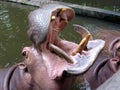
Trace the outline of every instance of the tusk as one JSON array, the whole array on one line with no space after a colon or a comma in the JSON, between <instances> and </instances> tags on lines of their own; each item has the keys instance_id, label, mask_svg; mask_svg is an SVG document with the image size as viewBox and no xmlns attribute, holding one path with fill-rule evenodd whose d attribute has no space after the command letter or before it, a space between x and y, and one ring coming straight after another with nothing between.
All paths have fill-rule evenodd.
<instances>
[{"instance_id":1,"label":"tusk","mask_svg":"<svg viewBox=\"0 0 120 90\"><path fill-rule=\"evenodd\" d=\"M62 8L59 15L62 15L67 9L68 8Z\"/></svg>"},{"instance_id":2,"label":"tusk","mask_svg":"<svg viewBox=\"0 0 120 90\"><path fill-rule=\"evenodd\" d=\"M79 33L82 37L84 37L88 34L90 34L90 32L84 27L80 25L74 24L73 23L74 30ZM90 40L93 40L93 37L91 35Z\"/></svg>"},{"instance_id":3,"label":"tusk","mask_svg":"<svg viewBox=\"0 0 120 90\"><path fill-rule=\"evenodd\" d=\"M67 61L68 62L73 64L74 63L76 62L70 57L72 56L70 56L64 51L58 47L53 44L49 44L49 46L52 50L58 54L59 54L64 57Z\"/></svg>"},{"instance_id":4,"label":"tusk","mask_svg":"<svg viewBox=\"0 0 120 90\"><path fill-rule=\"evenodd\" d=\"M89 34L85 36L80 43L81 44L79 44L77 49L73 50L72 54L73 56L77 54L75 53L82 53L82 51L86 46L91 36L90 34Z\"/></svg>"},{"instance_id":5,"label":"tusk","mask_svg":"<svg viewBox=\"0 0 120 90\"><path fill-rule=\"evenodd\" d=\"M85 53L87 54L81 54L83 55L77 54L79 55L74 56L75 60L77 60L76 64L67 68L69 69L65 71L67 72L67 73L71 75L78 75L82 74L86 71L92 66L96 59L98 55L105 45L105 41L104 40L96 39L98 40L93 40L88 42L87 47L90 49Z\"/></svg>"},{"instance_id":6,"label":"tusk","mask_svg":"<svg viewBox=\"0 0 120 90\"><path fill-rule=\"evenodd\" d=\"M52 15L51 20L55 20L56 18L57 17L53 16Z\"/></svg>"},{"instance_id":7,"label":"tusk","mask_svg":"<svg viewBox=\"0 0 120 90\"><path fill-rule=\"evenodd\" d=\"M62 16L62 14L68 9L66 8L62 8L59 15ZM67 15L65 19L64 18L66 25L68 22L67 17Z\"/></svg>"}]
</instances>

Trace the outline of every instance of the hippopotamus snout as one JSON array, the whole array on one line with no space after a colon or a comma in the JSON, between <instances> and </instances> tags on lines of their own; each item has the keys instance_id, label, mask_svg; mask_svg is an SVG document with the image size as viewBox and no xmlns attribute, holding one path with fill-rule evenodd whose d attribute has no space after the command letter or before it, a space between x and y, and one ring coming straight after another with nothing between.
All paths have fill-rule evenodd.
<instances>
[{"instance_id":1,"label":"hippopotamus snout","mask_svg":"<svg viewBox=\"0 0 120 90\"><path fill-rule=\"evenodd\" d=\"M66 27L65 26L68 22L69 21L73 18L75 14L73 10L70 8L66 6L62 5L52 4L53 5L49 4L47 5L46 5L39 9L35 10L29 14L28 18L29 26L28 35L33 43L34 43L35 46L41 44L47 37L47 33L48 35L49 28L52 28L50 24L53 24L54 31L55 30L59 29L62 30ZM49 22L53 21L52 22L52 23Z\"/></svg>"}]
</instances>

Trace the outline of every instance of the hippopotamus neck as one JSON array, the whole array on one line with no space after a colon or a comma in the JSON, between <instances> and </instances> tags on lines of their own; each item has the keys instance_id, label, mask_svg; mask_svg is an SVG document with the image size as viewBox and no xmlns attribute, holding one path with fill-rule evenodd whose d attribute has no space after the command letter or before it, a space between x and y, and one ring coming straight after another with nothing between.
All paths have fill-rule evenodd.
<instances>
[{"instance_id":1,"label":"hippopotamus neck","mask_svg":"<svg viewBox=\"0 0 120 90\"><path fill-rule=\"evenodd\" d=\"M43 64L38 64L38 62L35 62L34 64L30 66L30 72L32 75L30 76L34 76L31 81L32 81L32 88L31 86L32 90L69 90L75 79L76 78L71 79L71 77L69 78L62 77L62 78L58 80L59 79L51 79L47 71L47 67ZM66 88L66 84L68 84L67 86ZM34 67L36 68L33 68Z\"/></svg>"},{"instance_id":2,"label":"hippopotamus neck","mask_svg":"<svg viewBox=\"0 0 120 90\"><path fill-rule=\"evenodd\" d=\"M60 78L57 78L56 74L57 76L58 74L56 73L58 73L60 69L61 71L61 67L58 66L62 63L62 60L58 61L57 62L57 58L60 58L57 56L54 55L56 54L50 54L52 53L48 50L44 50L44 52L38 52L40 53L39 60L35 59L33 60L32 58L30 62L30 59L28 63L28 61L25 63L29 64L27 65L28 69L28 73L29 72L31 76L35 76L31 78L32 84L32 89L35 90L49 90L47 89L52 90L69 90L69 86L68 88L69 85L71 88L72 83L73 85L74 78L69 77L71 78L63 77L61 74ZM45 57L48 58L54 57L54 59L45 59ZM57 69L58 71L54 74L55 70L56 71L55 68L59 68ZM65 86L67 85L65 84L69 84L66 88ZM64 67L63 65L62 68ZM64 89L65 87L66 89ZM63 61L64 63L64 60ZM57 63L59 64L56 64ZM55 78L54 76L55 75ZM52 76L54 77L51 77Z\"/></svg>"}]
</instances>

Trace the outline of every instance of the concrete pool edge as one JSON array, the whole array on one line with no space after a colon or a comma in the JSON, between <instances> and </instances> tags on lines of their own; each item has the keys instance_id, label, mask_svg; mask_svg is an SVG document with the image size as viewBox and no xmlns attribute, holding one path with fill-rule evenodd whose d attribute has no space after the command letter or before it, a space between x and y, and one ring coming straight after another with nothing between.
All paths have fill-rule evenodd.
<instances>
[{"instance_id":1,"label":"concrete pool edge","mask_svg":"<svg viewBox=\"0 0 120 90\"><path fill-rule=\"evenodd\" d=\"M9 0L7 1L18 3L29 5L36 6L40 7L38 6L46 4L49 3L47 4L53 3L54 5L54 3L67 5L68 6L74 9L76 14L82 16L91 17L100 19L108 21L115 23L116 23L120 24L120 13L111 11L98 8L91 7L85 6L74 4L61 2L48 0Z\"/></svg>"}]
</instances>

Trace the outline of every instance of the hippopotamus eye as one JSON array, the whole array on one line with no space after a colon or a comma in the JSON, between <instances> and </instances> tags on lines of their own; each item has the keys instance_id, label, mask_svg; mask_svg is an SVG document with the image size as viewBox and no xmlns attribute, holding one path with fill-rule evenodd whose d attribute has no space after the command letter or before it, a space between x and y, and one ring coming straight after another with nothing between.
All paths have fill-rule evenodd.
<instances>
[{"instance_id":1,"label":"hippopotamus eye","mask_svg":"<svg viewBox=\"0 0 120 90\"><path fill-rule=\"evenodd\" d=\"M28 55L31 48L29 47L24 47L22 51L22 55L26 58L28 58Z\"/></svg>"},{"instance_id":2,"label":"hippopotamus eye","mask_svg":"<svg viewBox=\"0 0 120 90\"><path fill-rule=\"evenodd\" d=\"M24 56L26 56L26 51L23 51L22 54Z\"/></svg>"},{"instance_id":3,"label":"hippopotamus eye","mask_svg":"<svg viewBox=\"0 0 120 90\"><path fill-rule=\"evenodd\" d=\"M22 55L27 58L28 56L28 51L24 51L23 50Z\"/></svg>"}]
</instances>

